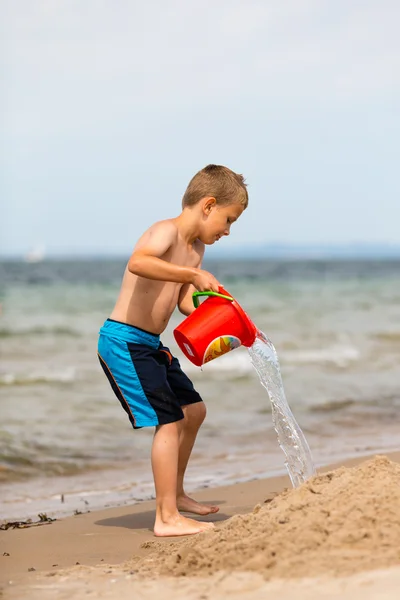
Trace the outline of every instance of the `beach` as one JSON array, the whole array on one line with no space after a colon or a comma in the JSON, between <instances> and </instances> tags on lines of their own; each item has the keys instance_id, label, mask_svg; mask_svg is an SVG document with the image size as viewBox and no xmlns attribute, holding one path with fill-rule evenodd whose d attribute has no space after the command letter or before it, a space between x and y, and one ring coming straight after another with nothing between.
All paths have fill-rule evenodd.
<instances>
[{"instance_id":1,"label":"beach","mask_svg":"<svg viewBox=\"0 0 400 600\"><path fill-rule=\"evenodd\" d=\"M154 517L154 501L146 501L130 506L111 508L68 517L35 527L1 531L1 582L4 598L114 598L133 597L153 599L160 596L179 598L227 598L233 596L250 600L263 597L268 592L278 592L284 598L316 598L321 597L348 598L360 591L364 598L396 599L400 580L400 548L398 544L400 525L400 460L400 451L386 456L365 456L320 468L316 478L293 490L287 476L273 477L227 486L208 488L194 494L199 501L219 504L221 512L206 518L216 523L214 532L180 538L155 538L151 530ZM278 514L279 530L266 528L260 519L270 518ZM293 515L291 527L282 533L288 514ZM281 560L270 559L271 548L281 556ZM192 552L197 557L194 562L190 557ZM329 522L328 513L333 515Z\"/></svg>"},{"instance_id":2,"label":"beach","mask_svg":"<svg viewBox=\"0 0 400 600\"><path fill-rule=\"evenodd\" d=\"M399 129L400 61L400 2L234 1L211 2L8 0L0 1L3 132L0 174L0 600L262 600L400 600L400 227ZM184 531L194 535L159 537Z\"/></svg>"},{"instance_id":3,"label":"beach","mask_svg":"<svg viewBox=\"0 0 400 600\"><path fill-rule=\"evenodd\" d=\"M286 398L308 442L319 476L293 491L271 417L271 403L254 370L247 350L241 347L199 369L184 359L174 343L172 330L183 318L175 312L163 340L178 358L205 401L208 415L199 433L186 476L186 491L202 502L220 505L220 512L208 518L216 523L213 532L178 540L153 538L154 492L149 459L153 430L133 431L101 371L96 355L98 330L111 310L117 293L124 261L46 261L31 266L18 262L0 262L0 292L2 307L0 330L0 400L3 414L0 429L0 522L34 520L30 527L0 530L0 578L4 598L160 598L238 598L252 600L278 592L281 598L352 598L362 590L363 599L395 599L399 583L399 428L398 362L400 346L399 261L222 261L206 265L240 302L259 328L269 336L278 352ZM39 514L54 520L36 524Z\"/></svg>"}]
</instances>

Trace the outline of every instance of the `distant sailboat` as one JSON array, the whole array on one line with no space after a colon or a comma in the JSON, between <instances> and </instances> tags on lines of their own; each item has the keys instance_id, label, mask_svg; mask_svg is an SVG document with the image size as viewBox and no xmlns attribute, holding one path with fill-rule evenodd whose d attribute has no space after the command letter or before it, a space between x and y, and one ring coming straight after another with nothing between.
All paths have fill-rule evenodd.
<instances>
[{"instance_id":1,"label":"distant sailboat","mask_svg":"<svg viewBox=\"0 0 400 600\"><path fill-rule=\"evenodd\" d=\"M25 262L30 263L37 263L43 261L45 256L45 248L44 244L38 244L29 251L25 256Z\"/></svg>"}]
</instances>

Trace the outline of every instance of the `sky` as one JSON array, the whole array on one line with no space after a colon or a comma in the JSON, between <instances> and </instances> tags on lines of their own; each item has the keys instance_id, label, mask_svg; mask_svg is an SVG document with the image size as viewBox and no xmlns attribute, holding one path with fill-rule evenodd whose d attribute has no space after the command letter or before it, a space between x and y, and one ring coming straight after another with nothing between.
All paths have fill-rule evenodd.
<instances>
[{"instance_id":1,"label":"sky","mask_svg":"<svg viewBox=\"0 0 400 600\"><path fill-rule=\"evenodd\" d=\"M138 237L152 222L179 215L182 196L191 177L208 163L223 164L244 175L248 184L249 206L221 244L225 250L265 244L400 244L400 38L398 31L400 4L397 0L95 0L0 0L0 104L1 124L0 167L0 256L20 256L42 245L49 256L82 255L124 255L130 253Z\"/></svg>"}]
</instances>

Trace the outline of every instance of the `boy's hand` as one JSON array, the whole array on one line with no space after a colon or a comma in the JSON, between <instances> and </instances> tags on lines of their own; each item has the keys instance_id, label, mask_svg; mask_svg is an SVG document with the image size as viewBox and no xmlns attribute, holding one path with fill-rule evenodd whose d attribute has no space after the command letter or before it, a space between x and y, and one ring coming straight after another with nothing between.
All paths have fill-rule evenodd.
<instances>
[{"instance_id":1,"label":"boy's hand","mask_svg":"<svg viewBox=\"0 0 400 600\"><path fill-rule=\"evenodd\" d=\"M212 274L204 270L196 269L196 272L193 277L192 283L197 290L201 292L206 291L211 291L218 292L221 284L218 281Z\"/></svg>"}]
</instances>

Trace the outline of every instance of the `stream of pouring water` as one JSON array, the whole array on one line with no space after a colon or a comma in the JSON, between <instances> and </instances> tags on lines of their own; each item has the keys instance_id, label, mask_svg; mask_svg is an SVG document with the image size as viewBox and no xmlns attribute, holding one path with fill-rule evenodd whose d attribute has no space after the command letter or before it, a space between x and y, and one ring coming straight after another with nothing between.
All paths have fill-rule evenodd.
<instances>
[{"instance_id":1,"label":"stream of pouring water","mask_svg":"<svg viewBox=\"0 0 400 600\"><path fill-rule=\"evenodd\" d=\"M309 447L304 435L296 421L286 399L281 376L279 363L276 351L272 343L264 333L258 330L256 338L252 346L248 349L252 363L259 376L261 383L267 390L272 406L272 420L278 438L278 442L286 457L285 464L291 480L293 487L297 487L316 473Z\"/></svg>"}]
</instances>

